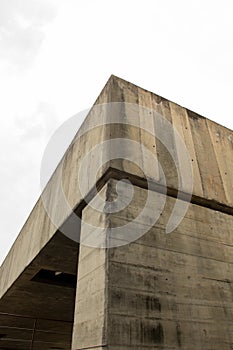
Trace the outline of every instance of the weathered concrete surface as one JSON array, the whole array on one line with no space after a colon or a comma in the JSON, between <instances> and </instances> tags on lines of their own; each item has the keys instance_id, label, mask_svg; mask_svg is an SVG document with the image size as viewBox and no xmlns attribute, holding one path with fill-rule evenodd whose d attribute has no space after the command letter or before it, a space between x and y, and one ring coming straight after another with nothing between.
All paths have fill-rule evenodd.
<instances>
[{"instance_id":1,"label":"weathered concrete surface","mask_svg":"<svg viewBox=\"0 0 233 350\"><path fill-rule=\"evenodd\" d=\"M224 205L233 206L233 179L232 175L233 163L233 132L226 128L185 108L118 78L112 77L104 91L104 95L100 95L98 102L102 103L103 98L107 95L106 101L131 103L139 105L148 109L148 117L151 112L156 111L165 117L174 127L184 141L191 158L194 176L194 185L193 194L199 197L218 202ZM128 138L134 139L156 153L166 175L167 185L169 187L177 188L177 176L175 168L172 164L168 153L161 143L148 133L137 131L133 128L125 125L120 128L113 128L112 133L112 137ZM158 126L159 127L156 116L151 124L151 118L145 118L145 111L139 109L139 113L133 115L134 120L138 118L138 123L143 129L149 123L152 135ZM135 169L126 162L114 162L114 167L132 174L142 176L142 171L135 172ZM179 160L179 149L178 151L174 134L170 141L172 147ZM122 117L124 124L132 118L129 111L126 111ZM139 150L142 161L142 165L144 155L142 150ZM156 176L153 180L157 181ZM145 175L151 176L151 173Z\"/></svg>"},{"instance_id":2,"label":"weathered concrete surface","mask_svg":"<svg viewBox=\"0 0 233 350\"><path fill-rule=\"evenodd\" d=\"M162 114L173 123L184 140L193 162L194 180L194 195L211 200L226 206L233 207L233 193L232 189L233 183L232 171L233 165L233 132L190 111L123 80L112 76L106 85L96 102L98 104L113 102L123 102L139 104ZM86 129L92 122L92 118L97 118L103 125L91 130L80 138L76 137L66 153L62 163L58 167L45 189L46 195L51 203L52 211L56 204L56 218L61 225L83 199L77 181L77 172L83 157L91 148L107 139L115 137L134 139L152 150L158 149L158 158L165 170L168 187L177 188L177 174L174 175L175 169L170 163L169 156L159 143L149 135L142 134L133 127L120 127L105 125L108 115L90 115L80 129ZM23 271L52 237L57 229L50 220L43 205L43 201L40 197L1 268L0 273L0 297L4 294L14 281ZM120 162L116 160L104 165L97 175L94 161L89 166L88 173L95 173L97 182L106 171L109 165L114 168L136 175L143 176L142 169L137 169L127 162ZM63 176L63 190L70 206L69 210L62 205L60 191L59 175L62 170ZM127 112L123 118L127 121ZM143 165L143 152L141 152L142 161ZM140 118L140 115L135 115L135 118ZM174 143L174 153L177 147ZM90 189L94 184L89 184Z\"/></svg>"},{"instance_id":3,"label":"weathered concrete surface","mask_svg":"<svg viewBox=\"0 0 233 350\"><path fill-rule=\"evenodd\" d=\"M142 148L135 146L135 153L140 155L142 168L124 160L111 161L112 176L117 178L128 177L134 185L134 198L124 211L114 214L100 214L92 209L95 198L83 211L83 222L81 232L83 239L80 250L87 259L79 259L78 268L82 277L78 280L72 349L112 349L116 350L139 349L231 349L233 345L233 319L232 266L233 250L232 241L233 229L232 206L233 202L232 179L233 168L232 131L162 98L150 93L120 79L113 77L103 92L114 102L123 102L140 104L150 109L148 113L156 110L171 122L183 139L190 155L193 168L194 182L191 205L182 222L172 234L166 236L165 228L175 202L174 198L177 187L177 170L167 151L160 142L147 132L126 125L125 121L133 116L124 111L124 125L115 125L111 132L111 138L130 138L151 149L158 157L166 176L167 184L170 190L165 207L159 221L152 225L153 211L160 210L156 191L147 212L137 225L146 227L148 231L143 237L129 244L125 244L134 232L130 232L124 226L135 218L142 209L148 194L143 181L146 174L154 183L159 183L161 178L159 171L153 172L143 167L144 154ZM97 238L94 226L106 225L106 241L121 240L124 246L106 250L85 247L86 236ZM107 201L115 195L115 180L112 180L101 190ZM179 164L180 151L176 147L176 139L170 139L171 145ZM111 234L111 228L122 226L122 234L119 238ZM151 120L146 120L153 133L156 127L156 118L151 126ZM145 116L145 110L141 113L135 114L134 118ZM126 200L127 192L120 193ZM86 222L92 224L93 228L86 226Z\"/></svg>"},{"instance_id":4,"label":"weathered concrete surface","mask_svg":"<svg viewBox=\"0 0 233 350\"><path fill-rule=\"evenodd\" d=\"M174 198L167 198L166 206L158 222L150 228L151 211L159 207L155 192L145 217L137 222L137 215L144 207L148 191L134 185L134 195L132 203L119 213L104 215L91 208L96 198L83 210L83 244L88 233L93 235L98 222L106 226L106 240L111 234L112 228L121 226L127 241L127 231L124 227L128 220L135 220L140 226L144 225L149 231L135 242L107 250L90 248L81 245L81 253L79 263L78 282L73 340L73 349L91 349L107 345L108 349L120 350L133 349L231 349L233 342L233 302L232 279L233 253L232 238L233 216L196 205L191 204L183 221L172 234L165 234L165 227L175 202ZM102 191L106 196L106 201L116 198L116 180L110 180ZM93 225L93 229L86 233L87 223ZM118 192L118 196L124 196L126 191Z\"/></svg>"},{"instance_id":5,"label":"weathered concrete surface","mask_svg":"<svg viewBox=\"0 0 233 350\"><path fill-rule=\"evenodd\" d=\"M39 325L34 349L69 348L71 340L72 311L76 303L73 342L73 349L106 348L120 350L130 347L143 349L150 348L217 349L217 345L230 350L232 345L231 310L231 276L233 193L233 132L180 106L116 77L112 76L107 83L92 109L45 189L44 196L49 203L49 210L57 221L55 226L44 207L42 198L39 199L2 266L0 270L0 312L20 314L14 331L12 327L12 316L0 316L0 334L9 334L12 341L4 341L4 347L10 349L30 349L29 339L33 333L33 324L28 325L28 334L22 332L27 316L53 323L47 325L47 334L50 340L44 338L46 325ZM141 225L149 228L149 232L134 243L110 250L89 248L82 243L78 257L79 245L73 241L79 238L79 228L71 224L71 215L75 210L82 219L81 237L96 237L96 233L84 225L86 220L106 227L106 239L110 242L116 240L124 241L124 237L115 237L109 230L109 226L130 221L143 203L143 195L148 194L146 176L150 180L154 193L154 202L145 216L140 219ZM193 169L194 181L190 208L181 224L171 236L164 235L166 220L173 206L179 185L183 195L188 191L185 182L178 183L177 165L182 164L182 153L174 133L164 134L163 123L159 122L155 112L159 113L177 129L187 148ZM106 200L114 194L114 179L129 178L134 185L135 198L127 210L116 215L97 215L83 199L96 199L95 184ZM75 292L61 287L38 287L31 279L43 268L79 275L75 301ZM160 211L157 193L163 185L161 169L151 160L151 168L143 145L158 158L165 175L168 188L167 205L159 222L151 225L155 208ZM124 138L136 141L131 153L138 166L122 157L105 162L109 155L113 156L116 148L124 150ZM96 152L86 166L81 187L77 174L86 154L94 147L102 143L101 152ZM63 322L65 333L60 346L56 341L56 324L59 320ZM127 103L120 109L110 114L107 103ZM162 132L169 146L169 152L154 134ZM63 224L70 227L70 241L60 233ZM62 190L69 205L65 207ZM223 329L218 337L217 324ZM185 177L189 177L188 169L183 169ZM135 232L121 231L130 236ZM171 150L176 163L171 159ZM118 144L113 143L119 137ZM103 166L98 168L99 161Z\"/></svg>"}]
</instances>

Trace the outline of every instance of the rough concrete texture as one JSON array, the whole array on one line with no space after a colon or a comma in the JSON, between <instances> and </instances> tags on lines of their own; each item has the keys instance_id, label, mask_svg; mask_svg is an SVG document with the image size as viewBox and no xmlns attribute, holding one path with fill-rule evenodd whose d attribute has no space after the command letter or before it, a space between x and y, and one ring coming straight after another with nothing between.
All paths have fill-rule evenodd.
<instances>
[{"instance_id":1,"label":"rough concrete texture","mask_svg":"<svg viewBox=\"0 0 233 350\"><path fill-rule=\"evenodd\" d=\"M111 168L119 170L112 173L112 177L119 178L128 177L134 185L134 199L126 209L116 214L99 214L91 208L92 202L83 211L83 226L80 233L84 238L80 248L88 257L85 265L90 265L90 272L85 267L86 275L78 282L77 297L73 337L73 349L89 349L102 347L118 350L129 349L220 349L231 349L233 345L232 306L233 297L231 285L232 281L232 216L233 184L231 175L233 170L232 131L164 99L150 93L120 79L113 78L103 92L110 97L110 101L140 104L160 113L170 121L183 139L190 155L194 177L194 187L190 206L182 222L172 234L166 235L165 228L175 203L175 189L177 189L177 171L167 151L160 142L144 131L140 132L134 127L125 126L125 119L131 118L126 111L124 115L124 125L113 129L111 133L111 137L128 138L138 141L156 153L165 173L170 196L167 197L166 204L159 221L151 226L151 219L158 208L158 198L155 190L151 204L137 225L148 227L148 233L134 242L127 244L127 239L131 234L125 226L127 222L135 219L145 203L149 191L145 189L143 178L147 175L157 184L160 180L160 172L142 173L150 169L143 168L143 154L142 149L135 147L135 153L140 154L142 167L137 167L126 161L112 161ZM106 225L106 237L99 240L121 240L124 246L105 250L85 247L86 236L92 236L96 241L95 226ZM106 201L115 193L115 180L110 180L105 189ZM170 137L170 143L178 161L180 156L175 140ZM111 233L111 228L122 226L120 238ZM78 276L84 265L80 260L78 266ZM149 127L157 128L155 118ZM134 114L134 118L141 118L140 114ZM86 288L96 281L92 289ZM86 226L86 222L91 223L93 228ZM102 287L97 284L104 280ZM93 308L97 311L93 318ZM126 191L121 194L126 197Z\"/></svg>"},{"instance_id":2,"label":"rough concrete texture","mask_svg":"<svg viewBox=\"0 0 233 350\"><path fill-rule=\"evenodd\" d=\"M72 349L155 349L232 349L232 277L233 151L233 132L176 104L112 75L63 158L38 201L0 269L0 349L70 349L74 321ZM129 178L133 186L133 198L125 208L116 213L107 213L100 203L94 188L95 184L106 205L117 198L115 184L121 178ZM43 269L77 275L77 289L64 286L41 284L33 279ZM181 201L186 200L189 193L191 203L184 218L173 233L166 235L165 229L179 191ZM193 191L187 184L190 177L189 168L183 167L184 155L173 128L166 130L166 122L158 118L159 112L178 132L188 151L193 171ZM77 173L86 156L94 146L102 144L101 148L91 156L82 174L81 185ZM126 202L130 197L129 184L118 193ZM81 230L71 216L74 212L82 218ZM103 245L124 244L120 247L108 249L95 248ZM124 103L124 106L115 104L110 114L107 103ZM124 139L135 141L132 147L125 147ZM166 179L167 197L162 194L164 186L163 171ZM139 237L135 236L139 227L147 233ZM150 193L150 202L143 214L139 215L144 207ZM43 204L43 197L49 204L49 215ZM177 164L182 168L182 177L180 182ZM136 224L133 228L124 225L132 221ZM115 159L116 150L120 150L122 156ZM163 144L155 134L160 135L168 147ZM70 206L65 206L62 192ZM91 203L96 205L100 213L91 207ZM115 233L113 227L124 226ZM65 226L68 238L62 234ZM160 217L158 221L153 221L156 214ZM127 160L126 156L132 156L133 161ZM81 239L80 247L77 242L79 235ZM105 229L99 235L100 226ZM146 149L154 156L148 156ZM166 203L162 209L163 198ZM155 161L157 157L161 167Z\"/></svg>"},{"instance_id":3,"label":"rough concrete texture","mask_svg":"<svg viewBox=\"0 0 233 350\"><path fill-rule=\"evenodd\" d=\"M165 234L165 227L175 202L174 198L167 198L166 206L158 222L150 228L150 209L154 210L158 206L156 194L154 195L146 216L137 222L138 211L142 210L148 194L147 190L134 186L134 198L128 207L115 214L107 214L105 218L107 240L112 228L121 226L124 233L124 226L129 218L148 228L148 232L135 242L111 249L97 249L80 245L83 256L79 261L78 283L73 338L73 349L90 349L108 344L108 349L220 349L231 349L233 342L233 321L232 266L233 261L232 234L233 216L203 207L191 204L184 219L176 230L171 234ZM103 216L89 206L83 212L84 231L80 234L86 235L86 224L93 225L93 230L87 234L94 234L98 214L99 222L103 222ZM104 189L107 201L116 191L116 180L110 180Z\"/></svg>"}]
</instances>

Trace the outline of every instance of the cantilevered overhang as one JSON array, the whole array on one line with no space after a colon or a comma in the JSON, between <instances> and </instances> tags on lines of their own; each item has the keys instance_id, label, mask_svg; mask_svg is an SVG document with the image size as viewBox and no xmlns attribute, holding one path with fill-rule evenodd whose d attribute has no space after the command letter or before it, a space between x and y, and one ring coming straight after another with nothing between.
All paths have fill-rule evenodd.
<instances>
[{"instance_id":1,"label":"cantilevered overhang","mask_svg":"<svg viewBox=\"0 0 233 350\"><path fill-rule=\"evenodd\" d=\"M147 188L148 178L154 191L161 191L164 185L160 172L144 166L148 161L141 145L143 145L156 155L166 176L168 195L176 197L179 191L184 201L186 195L191 195L190 200L194 203L231 214L233 213L233 180L231 176L233 165L233 132L176 104L116 77L112 76L107 83L47 185L42 195L39 199L0 269L0 349L33 349L41 349L70 349L75 292L74 279L76 275L78 255L79 220L73 222L73 213L79 217L88 200L93 197L98 189L102 188L109 178L129 178L135 185ZM173 160L168 151L156 137L156 129L161 128L156 117L157 113L161 115L177 130L185 145L189 154L193 173L193 192L188 193L184 183L178 184L177 170L174 164L174 158L179 164L182 160L176 137L172 134L167 135L170 147L173 151ZM141 163L140 167L125 159L112 159L99 165L103 159L109 159L106 154L114 155L115 142L107 145L104 141L116 139L120 149L123 139L136 141L133 153L137 155ZM97 154L99 159L94 158L87 164L86 175L82 180L84 186L80 190L77 175L85 157L95 146L102 144L101 151ZM51 212L55 213L56 221L51 220ZM69 205L64 207L63 194ZM116 110L118 115L114 123L113 116ZM50 208L44 206L45 197ZM114 113L109 113L113 107ZM60 278L62 273L64 278Z\"/></svg>"}]
</instances>

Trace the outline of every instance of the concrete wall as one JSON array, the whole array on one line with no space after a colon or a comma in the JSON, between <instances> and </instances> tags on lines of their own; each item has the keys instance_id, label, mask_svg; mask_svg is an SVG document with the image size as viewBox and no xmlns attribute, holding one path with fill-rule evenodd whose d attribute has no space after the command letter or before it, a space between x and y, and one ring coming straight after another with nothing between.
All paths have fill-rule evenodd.
<instances>
[{"instance_id":1,"label":"concrete wall","mask_svg":"<svg viewBox=\"0 0 233 350\"><path fill-rule=\"evenodd\" d=\"M78 282L73 340L73 349L101 349L101 345L113 350L139 349L231 349L233 342L233 308L232 271L233 257L232 234L233 220L232 216L203 207L191 204L183 221L173 233L165 234L165 227L175 202L175 198L167 198L166 205L158 222L151 226L151 211L158 209L158 198L155 191L149 207L143 218L137 221L138 214L144 207L148 191L134 185L134 198L125 209L117 213L103 215L92 208L95 198L84 211L83 224L84 228L78 274ZM111 249L85 248L85 237L90 234L94 235L94 227L87 233L87 225L106 225L106 239L111 235L112 228L121 226L127 243L128 231L124 228L128 220L134 220L140 226L144 226L148 232L135 242ZM116 180L110 180L103 191L107 201L116 195ZM118 196L124 196L124 192L118 192Z\"/></svg>"},{"instance_id":2,"label":"concrete wall","mask_svg":"<svg viewBox=\"0 0 233 350\"><path fill-rule=\"evenodd\" d=\"M129 138L135 140L140 144L146 146L150 151L155 153L166 174L167 187L177 188L177 176L175 168L171 161L169 153L153 135L157 128L162 133L163 129L156 115L149 117L150 113L157 112L170 122L177 131L184 142L190 156L193 168L194 182L193 194L199 197L218 202L231 207L233 206L233 178L232 174L233 164L233 131L226 128L218 124L170 101L138 87L114 76L104 90L105 94L111 102L122 102L135 104L144 107L145 109L138 107L138 113L130 113L129 107L122 115L122 121L125 125L118 128L113 128L111 137ZM114 167L135 175L152 177L153 180L158 182L161 176L151 172L152 164L149 169L145 168L145 156L142 149L134 149L139 153L141 160L142 170L149 172L142 175L142 171L134 168L126 162L115 162ZM182 152L178 149L174 133L170 132L168 136L170 146L179 165ZM141 130L136 130L125 123L131 123L132 118L140 126ZM151 134L142 130L145 128L151 130ZM102 102L103 98L101 94L97 103ZM148 114L146 117L146 110Z\"/></svg>"},{"instance_id":3,"label":"concrete wall","mask_svg":"<svg viewBox=\"0 0 233 350\"><path fill-rule=\"evenodd\" d=\"M137 158L138 166L124 159L111 160L110 165L113 170L112 177L103 188L101 192L107 202L114 201L120 194L127 203L128 190L116 191L116 179L127 178L133 183L134 198L124 210L109 214L99 207L99 213L91 207L95 205L98 209L99 201L95 197L83 211L81 236L82 240L81 248L84 258L80 257L78 268L78 286L72 349L112 349L116 350L141 349L231 349L233 342L233 306L232 277L233 250L232 246L233 170L233 135L232 131L160 97L113 76L96 103L102 102L103 95L110 102L125 102L148 108L147 113L144 108L135 109L127 105L120 111L123 124L118 123L110 127L110 139L119 138L118 148L123 147L120 140L129 139L138 142L132 151L133 159ZM154 135L158 130L163 133L163 125L159 124L155 113L153 117L146 118L146 113L153 115L154 111L159 113L175 127L184 142L189 154L193 170L193 188L190 206L182 221L172 234L166 234L166 226L175 205L178 186L178 167L182 162L182 151L178 146L176 136L171 131L163 136L169 146L169 151ZM165 209L161 208L163 195L158 193L159 186L148 192L146 186L146 177L153 184L163 184L161 170L153 168L153 159L150 168L142 145L146 146L158 159L165 174L169 194L165 199ZM107 249L89 248L85 245L90 243L89 237L93 237L92 245L101 246L105 240L107 247L117 242L123 246ZM146 233L139 238L136 237L137 227L144 228ZM150 202L143 214L139 215L145 206L150 192ZM97 226L106 227L99 237ZM160 219L154 223L153 218L160 212ZM185 182L181 183L181 191L186 192ZM114 156L113 143L108 152ZM116 227L123 227L117 233L112 230ZM125 225L134 221L132 228ZM184 168L184 177L189 175Z\"/></svg>"},{"instance_id":4,"label":"concrete wall","mask_svg":"<svg viewBox=\"0 0 233 350\"><path fill-rule=\"evenodd\" d=\"M49 211L56 223L52 220L40 197L0 270L0 298L4 304L4 295L9 294L17 279L25 273L30 265L68 220L74 211L82 213L81 242L78 268L78 278L73 339L73 349L99 349L106 348L120 350L131 348L190 349L232 349L232 248L233 180L233 132L176 104L116 77L112 76L107 83L78 133L63 158L45 189L44 196L49 204ZM116 179L127 178L132 182L134 196L125 209L109 214L106 210L109 200L114 204L117 197L115 186ZM191 204L183 220L173 233L166 235L165 230L179 190L182 192L182 202L190 195ZM189 163L193 171L193 190L188 185L191 175L189 167L184 166L185 148L190 156ZM164 186L163 171L168 189L165 208L162 208L163 197L160 193ZM91 154L80 180L77 174L87 154ZM126 202L131 197L127 187L118 191ZM181 147L174 129L176 128L186 147ZM135 235L139 229L146 231L140 238ZM146 211L142 211L149 195L150 201ZM112 228L124 225L117 234ZM106 205L100 203L97 192L101 195ZM101 145L97 152L90 153L92 148ZM92 208L89 200L99 208L99 212ZM105 249L115 244L122 245L117 248ZM130 147L126 146L125 141L135 143ZM124 226L131 221L135 225L130 227ZM157 214L160 221L153 221ZM120 150L121 157L115 157ZM167 121L171 127L166 129ZM146 149L152 153L149 157ZM148 180L151 186L147 190ZM99 225L104 229L99 232Z\"/></svg>"},{"instance_id":5,"label":"concrete wall","mask_svg":"<svg viewBox=\"0 0 233 350\"><path fill-rule=\"evenodd\" d=\"M86 173L96 175L95 182L99 180L110 166L120 171L139 176L143 179L146 175L158 184L161 180L161 174L144 166L146 162L145 155L140 146L142 144L157 156L165 173L168 187L177 190L177 172L170 158L169 153L153 135L155 129L162 126L156 126L156 118L145 118L145 110L133 115L127 110L119 118L125 125L107 125L112 116L102 107L96 111L101 113L90 113L62 160L45 189L45 197L49 203L50 211L54 213L58 225L54 225L46 211L41 196L33 209L0 270L0 297L5 293L16 279L30 263L53 236L59 226L67 219L74 209L79 206L83 199L77 180L77 173L83 158L94 146L100 144L105 140L112 139L117 137L135 140L138 144L133 153L137 153L141 169L126 161L114 160L105 164L97 171L96 166L98 160L92 159ZM148 113L155 111L162 114L176 128L183 139L190 155L193 167L194 181L193 195L210 201L209 205L220 207L224 211L232 212L233 200L233 178L232 174L233 164L233 132L215 123L169 101L116 77L112 76L109 80L94 105L115 102L123 102L136 104L148 108ZM132 126L125 124L133 118L139 126L151 129L151 134ZM179 160L179 151L176 146L176 140L169 134L171 147L174 151L174 156ZM62 179L62 186L69 208L64 206L64 200L61 192L60 175ZM103 148L99 157L104 158L104 154L111 153L111 149ZM87 190L91 189L94 183L88 183ZM99 126L95 128L96 120ZM88 134L83 132L89 129ZM84 182L89 180L89 176Z\"/></svg>"}]
</instances>

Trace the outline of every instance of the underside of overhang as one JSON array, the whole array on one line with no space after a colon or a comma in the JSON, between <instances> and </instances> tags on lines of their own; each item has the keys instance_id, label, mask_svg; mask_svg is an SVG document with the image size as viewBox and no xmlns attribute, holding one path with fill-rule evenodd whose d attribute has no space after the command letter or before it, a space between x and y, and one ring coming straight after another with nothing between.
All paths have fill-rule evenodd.
<instances>
[{"instance_id":1,"label":"underside of overhang","mask_svg":"<svg viewBox=\"0 0 233 350\"><path fill-rule=\"evenodd\" d=\"M79 245L58 231L51 240L34 260L24 271L12 286L0 300L0 349L5 350L9 349L16 350L38 350L61 349L70 350L71 345L76 286L77 262Z\"/></svg>"}]
</instances>

